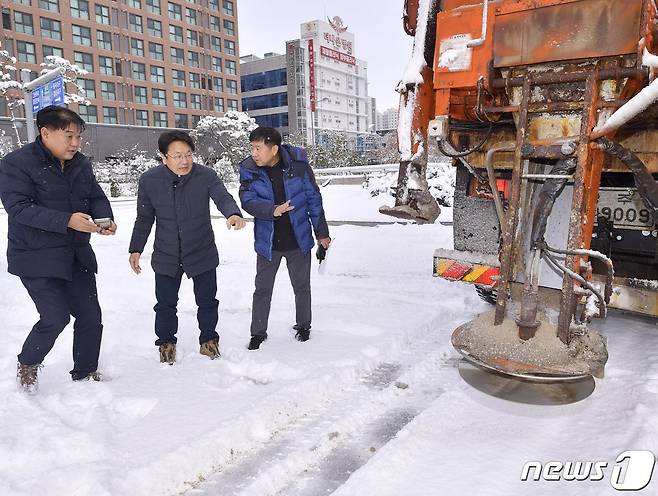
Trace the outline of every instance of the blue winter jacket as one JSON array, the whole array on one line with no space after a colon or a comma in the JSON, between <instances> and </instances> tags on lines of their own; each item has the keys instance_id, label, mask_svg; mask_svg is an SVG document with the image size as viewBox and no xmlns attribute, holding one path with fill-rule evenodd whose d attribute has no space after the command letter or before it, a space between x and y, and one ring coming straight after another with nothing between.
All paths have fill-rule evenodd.
<instances>
[{"instance_id":1,"label":"blue winter jacket","mask_svg":"<svg viewBox=\"0 0 658 496\"><path fill-rule=\"evenodd\" d=\"M314 245L312 230L318 240L330 236L323 208L321 195L304 149L283 144L280 148L280 155L284 171L283 179L286 198L295 207L289 214L294 234L300 249L304 253L310 252ZM275 220L273 213L276 208L272 183L265 169L257 166L251 157L247 157L240 163L240 188L239 192L242 208L254 217L255 252L271 261Z\"/></svg>"},{"instance_id":2,"label":"blue winter jacket","mask_svg":"<svg viewBox=\"0 0 658 496\"><path fill-rule=\"evenodd\" d=\"M38 139L5 156L0 163L0 196L8 215L8 245L7 250L8 272L23 277L51 277L71 280L74 258L91 271L97 272L96 258L90 244L90 234L76 231L66 227L73 212L87 213L94 218L112 218L113 214L108 199L95 179L89 159L79 151L62 169L59 162Z\"/></svg>"}]
</instances>

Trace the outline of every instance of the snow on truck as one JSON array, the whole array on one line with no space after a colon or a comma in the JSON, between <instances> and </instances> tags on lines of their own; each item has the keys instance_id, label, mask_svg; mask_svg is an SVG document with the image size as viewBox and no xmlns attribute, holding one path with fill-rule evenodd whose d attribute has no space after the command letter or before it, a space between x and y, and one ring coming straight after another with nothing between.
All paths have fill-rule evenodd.
<instances>
[{"instance_id":1,"label":"snow on truck","mask_svg":"<svg viewBox=\"0 0 658 496\"><path fill-rule=\"evenodd\" d=\"M608 357L605 338L587 326L593 317L605 317L608 306L654 316L658 314L658 258L656 228L658 205L658 104L658 8L655 0L405 0L403 27L415 39L412 56L397 90L401 94L398 134L400 169L394 207L381 207L382 213L423 222L435 222L440 209L426 186L428 140L435 140L441 152L452 159L457 170L454 204L454 250L437 250L434 255L434 276L475 284L480 295L495 305L495 309L455 329L451 342L466 358L488 369L533 380L559 381L601 376Z\"/></svg>"}]
</instances>

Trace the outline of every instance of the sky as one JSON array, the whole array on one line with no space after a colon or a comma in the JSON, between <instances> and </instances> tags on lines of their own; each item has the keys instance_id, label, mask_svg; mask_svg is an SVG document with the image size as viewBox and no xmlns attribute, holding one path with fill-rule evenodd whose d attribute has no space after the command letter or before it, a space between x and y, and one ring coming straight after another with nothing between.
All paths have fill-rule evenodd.
<instances>
[{"instance_id":1,"label":"sky","mask_svg":"<svg viewBox=\"0 0 658 496\"><path fill-rule=\"evenodd\" d=\"M398 105L398 95L394 90L403 73L411 54L413 40L403 31L402 22L403 0L280 0L269 2L261 0L237 0L240 56L250 54L261 56L267 52L285 53L285 41L300 38L300 26L303 22L340 16L348 28L355 36L355 56L368 62L369 83L369 96L375 97L378 112Z\"/></svg>"}]
</instances>

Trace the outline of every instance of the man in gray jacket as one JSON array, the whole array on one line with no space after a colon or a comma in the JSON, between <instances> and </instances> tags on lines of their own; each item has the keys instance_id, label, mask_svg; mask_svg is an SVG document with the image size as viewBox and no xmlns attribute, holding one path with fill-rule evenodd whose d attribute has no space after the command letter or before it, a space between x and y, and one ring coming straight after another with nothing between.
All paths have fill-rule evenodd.
<instances>
[{"instance_id":1,"label":"man in gray jacket","mask_svg":"<svg viewBox=\"0 0 658 496\"><path fill-rule=\"evenodd\" d=\"M209 201L213 200L219 210L227 219L227 228L243 229L245 223L239 208L216 173L210 168L193 163L194 141L185 131L166 131L159 136L158 145L163 165L150 169L141 176L138 189L137 214L129 249L129 262L132 269L138 275L141 271L139 260L155 220L156 226L154 248L151 264L155 273L156 313L155 322L156 344L159 348L161 362L172 364L176 361L176 334L178 326L177 311L178 294L183 273L193 280L195 299L198 306L197 316L200 332L200 353L213 359L219 357L219 337L216 331L218 311L216 268L220 264L211 223Z\"/></svg>"}]
</instances>

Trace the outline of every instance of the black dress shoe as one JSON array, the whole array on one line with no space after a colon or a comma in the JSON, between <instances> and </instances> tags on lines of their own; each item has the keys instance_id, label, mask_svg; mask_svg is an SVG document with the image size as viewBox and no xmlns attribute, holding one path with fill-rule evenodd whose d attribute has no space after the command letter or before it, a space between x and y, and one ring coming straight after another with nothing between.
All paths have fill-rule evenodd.
<instances>
[{"instance_id":1,"label":"black dress shoe","mask_svg":"<svg viewBox=\"0 0 658 496\"><path fill-rule=\"evenodd\" d=\"M267 339L267 335L266 334L264 335L256 335L252 336L247 348L249 349L247 350L255 350L259 349L260 345Z\"/></svg>"}]
</instances>

